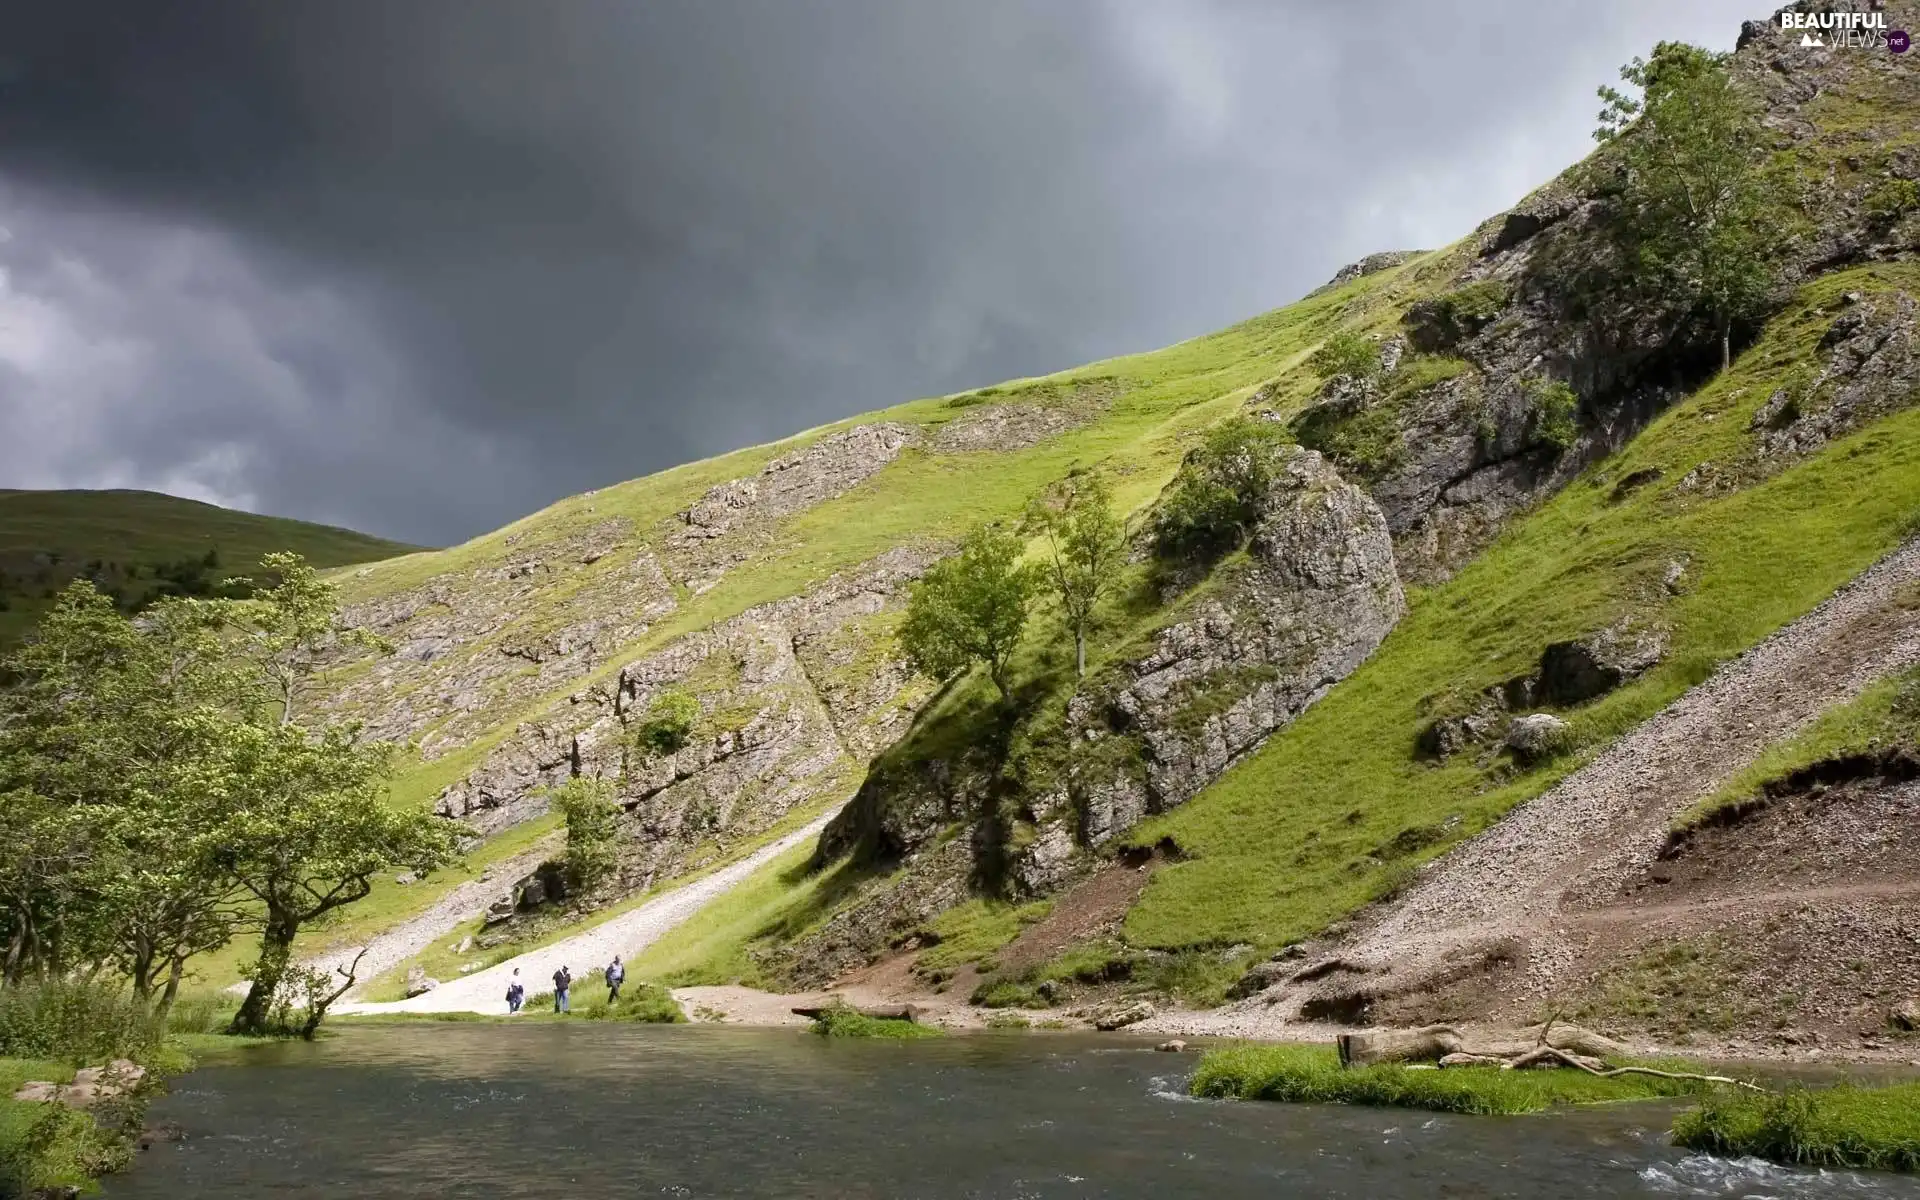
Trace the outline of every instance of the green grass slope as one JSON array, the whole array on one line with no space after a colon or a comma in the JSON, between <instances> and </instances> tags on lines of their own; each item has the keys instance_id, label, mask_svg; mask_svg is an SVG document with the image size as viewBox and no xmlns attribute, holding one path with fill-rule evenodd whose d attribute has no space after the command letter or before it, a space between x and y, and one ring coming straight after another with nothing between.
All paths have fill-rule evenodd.
<instances>
[{"instance_id":1,"label":"green grass slope","mask_svg":"<svg viewBox=\"0 0 1920 1200\"><path fill-rule=\"evenodd\" d=\"M418 548L336 527L248 513L160 493L132 490L0 490L0 642L14 640L31 627L54 592L79 575L88 575L133 607L157 595L214 588L226 577L246 573L266 553L291 549L324 569L407 555Z\"/></svg>"},{"instance_id":2,"label":"green grass slope","mask_svg":"<svg viewBox=\"0 0 1920 1200\"><path fill-rule=\"evenodd\" d=\"M1416 867L1548 787L1617 736L1663 707L1722 663L1805 612L1920 526L1920 410L1908 408L1738 491L1708 492L1682 486L1690 471L1706 462L1738 463L1754 444L1751 416L1785 378L1811 357L1841 293L1920 289L1920 268L1905 264L1848 270L1817 281L1726 374L1655 420L1639 437L1521 521L1450 582L1411 595L1411 611L1370 660L1291 726L1185 806L1136 828L1127 840L1144 846L1169 837L1191 858L1160 871L1126 920L1126 938L1149 948L1242 943L1272 946L1303 938L1398 885ZM1560 758L1528 772L1462 755L1438 765L1417 760L1413 746L1421 725L1450 702L1527 671L1546 643L1599 628L1630 612L1671 628L1671 653L1658 668L1597 702L1564 714L1572 723L1573 745ZM1647 470L1659 472L1656 482L1619 496L1618 481ZM1686 564L1677 592L1663 582L1673 563Z\"/></svg>"}]
</instances>

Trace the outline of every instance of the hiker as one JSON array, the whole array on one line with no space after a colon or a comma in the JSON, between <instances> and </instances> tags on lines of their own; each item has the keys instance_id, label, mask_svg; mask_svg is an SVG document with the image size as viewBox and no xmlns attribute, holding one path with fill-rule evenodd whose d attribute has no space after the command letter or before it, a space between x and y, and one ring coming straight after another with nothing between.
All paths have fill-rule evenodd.
<instances>
[{"instance_id":1,"label":"hiker","mask_svg":"<svg viewBox=\"0 0 1920 1200\"><path fill-rule=\"evenodd\" d=\"M524 1001L525 991L523 984L519 979L519 969L515 968L506 993L506 999L510 1014L517 1013L521 1008Z\"/></svg>"},{"instance_id":2,"label":"hiker","mask_svg":"<svg viewBox=\"0 0 1920 1200\"><path fill-rule=\"evenodd\" d=\"M569 991L572 980L570 969L564 964L553 974L555 1013L569 1013Z\"/></svg>"},{"instance_id":3,"label":"hiker","mask_svg":"<svg viewBox=\"0 0 1920 1200\"><path fill-rule=\"evenodd\" d=\"M617 1003L619 996L619 991L624 981L625 971L619 957L615 956L612 961L605 969L605 978L609 991L609 1004Z\"/></svg>"}]
</instances>

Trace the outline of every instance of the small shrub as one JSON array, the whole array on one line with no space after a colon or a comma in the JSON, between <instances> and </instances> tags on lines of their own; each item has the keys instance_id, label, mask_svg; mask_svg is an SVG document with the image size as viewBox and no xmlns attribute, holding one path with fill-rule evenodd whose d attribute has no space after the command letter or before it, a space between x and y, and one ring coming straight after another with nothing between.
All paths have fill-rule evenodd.
<instances>
[{"instance_id":1,"label":"small shrub","mask_svg":"<svg viewBox=\"0 0 1920 1200\"><path fill-rule=\"evenodd\" d=\"M1870 191L1865 200L1865 209L1869 216L1881 220L1892 220L1920 208L1920 185L1913 180L1901 178L1890 178L1883 181Z\"/></svg>"},{"instance_id":2,"label":"small shrub","mask_svg":"<svg viewBox=\"0 0 1920 1200\"><path fill-rule=\"evenodd\" d=\"M1052 1007L1053 1001L1033 983L1011 980L1001 980L984 983L977 988L970 998L970 1004L991 1009L1014 1008L1035 1009Z\"/></svg>"},{"instance_id":3,"label":"small shrub","mask_svg":"<svg viewBox=\"0 0 1920 1200\"><path fill-rule=\"evenodd\" d=\"M157 1046L162 1035L161 1025L129 990L99 982L50 980L0 987L0 1057L54 1059L78 1063L103 1061L117 1057L139 1058Z\"/></svg>"},{"instance_id":4,"label":"small shrub","mask_svg":"<svg viewBox=\"0 0 1920 1200\"><path fill-rule=\"evenodd\" d=\"M1210 430L1200 447L1190 453L1153 514L1155 551L1163 559L1182 561L1209 561L1234 549L1249 533L1267 499L1278 473L1279 453L1291 440L1285 428L1274 422L1239 415Z\"/></svg>"},{"instance_id":5,"label":"small shrub","mask_svg":"<svg viewBox=\"0 0 1920 1200\"><path fill-rule=\"evenodd\" d=\"M583 889L589 888L612 873L618 863L617 824L621 811L611 786L604 780L574 777L553 792L551 802L564 818L566 833L565 867L569 884Z\"/></svg>"},{"instance_id":6,"label":"small shrub","mask_svg":"<svg viewBox=\"0 0 1920 1200\"><path fill-rule=\"evenodd\" d=\"M1319 451L1344 467L1354 468L1368 475L1377 475L1390 467L1399 459L1403 446L1397 412L1391 403L1381 403L1353 412L1342 413L1321 406L1307 411L1296 423L1295 432L1302 446Z\"/></svg>"},{"instance_id":7,"label":"small shrub","mask_svg":"<svg viewBox=\"0 0 1920 1200\"><path fill-rule=\"evenodd\" d=\"M1512 292L1507 284L1497 279L1487 279L1468 284L1440 298L1441 308L1457 322L1470 322L1483 323L1498 315L1508 304Z\"/></svg>"},{"instance_id":8,"label":"small shrub","mask_svg":"<svg viewBox=\"0 0 1920 1200\"><path fill-rule=\"evenodd\" d=\"M1379 344L1369 337L1350 331L1342 331L1329 336L1308 360L1311 368L1325 379L1343 375L1365 380L1378 374L1381 368L1381 352Z\"/></svg>"},{"instance_id":9,"label":"small shrub","mask_svg":"<svg viewBox=\"0 0 1920 1200\"><path fill-rule=\"evenodd\" d=\"M676 753L689 743L701 714L700 702L693 696L681 690L668 690L656 697L650 705L647 718L636 731L634 738L636 748L646 757L662 757Z\"/></svg>"},{"instance_id":10,"label":"small shrub","mask_svg":"<svg viewBox=\"0 0 1920 1200\"><path fill-rule=\"evenodd\" d=\"M1540 378L1528 382L1527 393L1531 406L1533 434L1536 441L1562 451L1570 447L1578 434L1579 399L1570 386L1561 381Z\"/></svg>"},{"instance_id":11,"label":"small shrub","mask_svg":"<svg viewBox=\"0 0 1920 1200\"><path fill-rule=\"evenodd\" d=\"M588 1019L643 1023L687 1023L687 1018L679 1003L666 988L646 983L629 983L618 1002L593 1004L582 1008L581 1015Z\"/></svg>"}]
</instances>

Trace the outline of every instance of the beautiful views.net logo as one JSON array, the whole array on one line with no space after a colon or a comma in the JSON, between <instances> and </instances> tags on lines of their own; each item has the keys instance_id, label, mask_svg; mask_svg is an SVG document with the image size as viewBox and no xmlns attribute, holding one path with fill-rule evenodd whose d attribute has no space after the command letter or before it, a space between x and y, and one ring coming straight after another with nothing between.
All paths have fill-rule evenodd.
<instances>
[{"instance_id":1,"label":"beautiful views.net logo","mask_svg":"<svg viewBox=\"0 0 1920 1200\"><path fill-rule=\"evenodd\" d=\"M1841 46L1868 48L1886 47L1895 53L1905 53L1911 45L1910 35L1904 30L1887 30L1885 12L1806 12L1784 11L1779 14L1781 29L1801 32L1799 44L1808 47Z\"/></svg>"}]
</instances>

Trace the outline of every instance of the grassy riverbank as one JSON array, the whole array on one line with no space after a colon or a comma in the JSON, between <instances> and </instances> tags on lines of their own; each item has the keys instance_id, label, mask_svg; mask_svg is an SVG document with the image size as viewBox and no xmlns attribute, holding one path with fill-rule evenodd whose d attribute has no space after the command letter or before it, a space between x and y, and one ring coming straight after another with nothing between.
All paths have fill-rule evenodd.
<instances>
[{"instance_id":1,"label":"grassy riverbank","mask_svg":"<svg viewBox=\"0 0 1920 1200\"><path fill-rule=\"evenodd\" d=\"M1696 1095L1712 1090L1712 1084L1637 1075L1604 1078L1569 1069L1508 1071L1490 1067L1427 1069L1397 1065L1343 1068L1331 1046L1239 1045L1211 1049L1204 1054L1189 1085L1192 1095L1209 1098L1309 1103L1338 1103L1485 1115L1536 1113L1556 1106Z\"/></svg>"},{"instance_id":2,"label":"grassy riverbank","mask_svg":"<svg viewBox=\"0 0 1920 1200\"><path fill-rule=\"evenodd\" d=\"M30 1195L38 1190L89 1186L96 1178L125 1168L134 1153L150 1098L164 1088L165 1079L191 1068L190 1040L152 1017L134 997L112 988L64 982L15 986L0 990L0 1196ZM81 1067L102 1066L116 1059L132 1060L146 1070L145 1078L124 1094L101 1098L81 1112L59 1103L13 1100L20 1086L33 1080L68 1085ZM183 1030L201 1021L199 1006L190 1004L179 1012Z\"/></svg>"},{"instance_id":3,"label":"grassy riverbank","mask_svg":"<svg viewBox=\"0 0 1920 1200\"><path fill-rule=\"evenodd\" d=\"M1715 1094L1677 1118L1672 1134L1677 1145L1717 1155L1757 1157L1784 1164L1828 1168L1920 1172L1920 1081L1883 1087L1839 1086L1813 1090L1797 1088L1774 1094Z\"/></svg>"}]
</instances>

